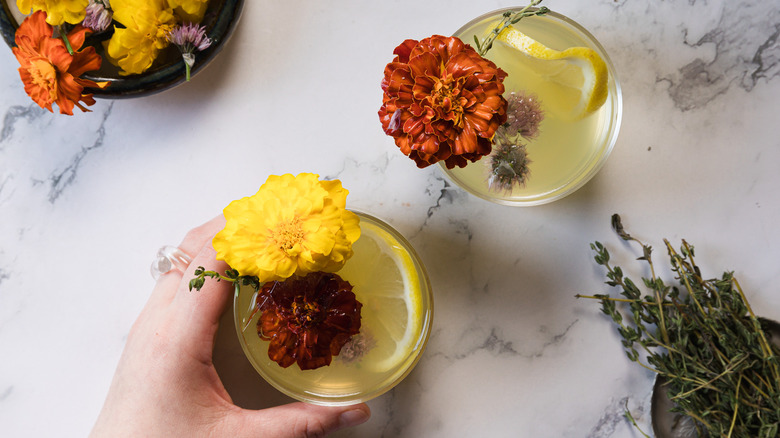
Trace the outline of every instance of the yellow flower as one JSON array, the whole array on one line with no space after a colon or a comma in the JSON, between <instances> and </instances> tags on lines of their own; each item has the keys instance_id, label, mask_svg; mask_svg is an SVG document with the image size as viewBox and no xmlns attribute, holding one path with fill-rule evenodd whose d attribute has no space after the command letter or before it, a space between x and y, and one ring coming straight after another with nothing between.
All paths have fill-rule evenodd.
<instances>
[{"instance_id":1,"label":"yellow flower","mask_svg":"<svg viewBox=\"0 0 780 438\"><path fill-rule=\"evenodd\" d=\"M173 29L177 22L172 10L164 0L112 0L111 5L114 12L113 19L125 26L125 28L115 27L115 31L106 48L107 57L113 64L119 66L122 70L120 74L125 75L142 73L150 67L156 58L160 50L168 46L167 34Z\"/></svg>"},{"instance_id":2,"label":"yellow flower","mask_svg":"<svg viewBox=\"0 0 780 438\"><path fill-rule=\"evenodd\" d=\"M334 272L340 269L353 254L352 245L360 236L359 219L355 214L345 209L347 192L339 180L320 181L315 174L303 173L296 176L290 175L270 176L255 195L234 201L223 210L226 221L226 227L214 237L213 244L219 260L223 260L242 275L256 275L260 282L283 280L295 275L304 275L316 271Z\"/></svg>"},{"instance_id":3,"label":"yellow flower","mask_svg":"<svg viewBox=\"0 0 780 438\"><path fill-rule=\"evenodd\" d=\"M182 19L182 22L187 23L200 23L203 17L209 0L167 0L168 5L173 9L175 14Z\"/></svg>"},{"instance_id":4,"label":"yellow flower","mask_svg":"<svg viewBox=\"0 0 780 438\"><path fill-rule=\"evenodd\" d=\"M85 17L88 0L17 0L17 6L22 14L28 14L35 11L42 10L47 14L46 22L51 25L56 26L64 23L77 24L81 22Z\"/></svg>"}]
</instances>

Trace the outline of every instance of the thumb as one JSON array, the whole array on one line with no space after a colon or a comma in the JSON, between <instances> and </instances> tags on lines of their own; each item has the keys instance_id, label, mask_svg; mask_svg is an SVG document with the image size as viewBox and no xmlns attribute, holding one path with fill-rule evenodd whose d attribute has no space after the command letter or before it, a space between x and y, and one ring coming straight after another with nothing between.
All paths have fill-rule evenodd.
<instances>
[{"instance_id":1,"label":"thumb","mask_svg":"<svg viewBox=\"0 0 780 438\"><path fill-rule=\"evenodd\" d=\"M293 438L322 437L347 427L357 426L367 421L370 416L370 408L364 403L355 405L334 407L313 405L301 402L296 402L289 404L256 411L244 411L247 430L255 430L260 432L263 437Z\"/></svg>"}]
</instances>

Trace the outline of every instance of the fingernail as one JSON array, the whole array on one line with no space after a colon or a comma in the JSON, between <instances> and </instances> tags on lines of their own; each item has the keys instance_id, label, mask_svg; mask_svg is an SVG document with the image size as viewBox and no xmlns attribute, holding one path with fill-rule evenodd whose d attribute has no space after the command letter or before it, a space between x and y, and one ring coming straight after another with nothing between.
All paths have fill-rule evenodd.
<instances>
[{"instance_id":1,"label":"fingernail","mask_svg":"<svg viewBox=\"0 0 780 438\"><path fill-rule=\"evenodd\" d=\"M361 409L354 409L342 413L339 418L339 423L340 427L349 427L356 426L365 422L369 419L369 414L365 411Z\"/></svg>"}]
</instances>

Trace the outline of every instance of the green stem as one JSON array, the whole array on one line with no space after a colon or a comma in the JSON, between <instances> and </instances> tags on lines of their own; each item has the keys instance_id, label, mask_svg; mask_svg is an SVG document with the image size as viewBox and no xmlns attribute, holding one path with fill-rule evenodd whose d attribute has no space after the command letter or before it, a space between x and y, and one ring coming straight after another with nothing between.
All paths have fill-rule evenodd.
<instances>
[{"instance_id":1,"label":"green stem","mask_svg":"<svg viewBox=\"0 0 780 438\"><path fill-rule=\"evenodd\" d=\"M759 336L761 348L765 355L763 359L767 359L774 354L762 328L745 295L739 283L735 277L732 280L742 300L751 316L751 319L755 329ZM780 370L779 370L776 362L770 362L770 366L773 374L775 382L780 382Z\"/></svg>"},{"instance_id":2,"label":"green stem","mask_svg":"<svg viewBox=\"0 0 780 438\"><path fill-rule=\"evenodd\" d=\"M62 31L61 28L58 27L59 32L62 39L70 55L73 55L74 52L70 43L68 39L67 34Z\"/></svg>"},{"instance_id":3,"label":"green stem","mask_svg":"<svg viewBox=\"0 0 780 438\"><path fill-rule=\"evenodd\" d=\"M626 298L602 297L590 295L575 294L575 298L595 299L599 300L606 299L610 301L616 302L620 302L631 303L636 302L643 306L650 305L656 305L656 302L648 302L640 300L630 299ZM666 306L673 306L676 304L669 302L664 302L663 305Z\"/></svg>"},{"instance_id":4,"label":"green stem","mask_svg":"<svg viewBox=\"0 0 780 438\"><path fill-rule=\"evenodd\" d=\"M698 386L684 393L679 394L669 399L673 400L686 397L702 388L707 387L711 389L716 390L716 389L710 385L730 373L739 365L746 360L747 357L743 357L736 362L727 366L725 370L721 373L710 380L702 383ZM740 375L740 381L743 376Z\"/></svg>"},{"instance_id":5,"label":"green stem","mask_svg":"<svg viewBox=\"0 0 780 438\"><path fill-rule=\"evenodd\" d=\"M628 402L626 399L625 406L625 410L624 414L625 416L640 433L646 438L652 438L647 434L641 429L632 415L628 408Z\"/></svg>"},{"instance_id":6,"label":"green stem","mask_svg":"<svg viewBox=\"0 0 780 438\"><path fill-rule=\"evenodd\" d=\"M736 422L738 412L739 408L739 394L740 386L742 379L742 375L740 375L737 382L735 394L736 394L736 399L734 405L734 411L731 423L727 437L730 438L732 435Z\"/></svg>"}]
</instances>

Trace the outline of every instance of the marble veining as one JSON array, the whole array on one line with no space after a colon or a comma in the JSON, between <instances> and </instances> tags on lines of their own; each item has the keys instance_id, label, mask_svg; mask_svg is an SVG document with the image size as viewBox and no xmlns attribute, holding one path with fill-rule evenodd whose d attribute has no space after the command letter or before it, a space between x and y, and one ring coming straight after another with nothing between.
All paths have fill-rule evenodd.
<instances>
[{"instance_id":1,"label":"marble veining","mask_svg":"<svg viewBox=\"0 0 780 438\"><path fill-rule=\"evenodd\" d=\"M4 175L2 181L0 181L0 205L1 207L5 201L13 194L10 193L3 193L6 189L7 184L8 184L12 177L9 175Z\"/></svg>"},{"instance_id":2,"label":"marble veining","mask_svg":"<svg viewBox=\"0 0 780 438\"><path fill-rule=\"evenodd\" d=\"M436 197L434 205L430 206L427 211L427 218L429 218L441 207L443 202L451 205L454 201L454 196L453 192L455 189L453 185L448 181L440 177L435 177L435 183L441 183L442 187L438 191L438 197ZM430 186L426 189L430 194L434 194L438 190Z\"/></svg>"},{"instance_id":3,"label":"marble veining","mask_svg":"<svg viewBox=\"0 0 780 438\"><path fill-rule=\"evenodd\" d=\"M577 319L558 333L551 334L543 327L537 331L545 336L541 345L532 350L526 350L521 347L516 347L514 341L505 338L501 327L490 327L489 332L485 337L485 329L481 327L473 327L465 332L461 337L463 341L460 348L465 348L465 351L457 351L453 354L441 353L444 358L451 361L460 360L484 351L493 356L517 357L527 359L533 359L543 357L547 349L556 346L562 342L571 328L578 323Z\"/></svg>"},{"instance_id":4,"label":"marble veining","mask_svg":"<svg viewBox=\"0 0 780 438\"><path fill-rule=\"evenodd\" d=\"M611 402L595 426L588 433L587 438L596 438L613 437L617 429L625 423L625 410L628 405L629 397L627 396Z\"/></svg>"},{"instance_id":5,"label":"marble veining","mask_svg":"<svg viewBox=\"0 0 780 438\"><path fill-rule=\"evenodd\" d=\"M33 103L25 106L19 105L12 106L6 110L3 120L2 130L0 128L0 151L4 150L3 143L13 135L15 124L21 119L25 120L29 123L38 119L48 112L46 110Z\"/></svg>"},{"instance_id":6,"label":"marble veining","mask_svg":"<svg viewBox=\"0 0 780 438\"><path fill-rule=\"evenodd\" d=\"M429 196L429 205L426 211L425 217L419 228L411 235L412 240L422 233L443 207L448 206L457 205L467 195L441 176L433 176L425 191ZM469 241L473 237L468 225L468 221L448 219L449 224L452 225L456 233L465 235Z\"/></svg>"},{"instance_id":7,"label":"marble veining","mask_svg":"<svg viewBox=\"0 0 780 438\"><path fill-rule=\"evenodd\" d=\"M11 51L0 46L0 347L0 421L3 437L86 436L101 406L130 327L153 285L147 269L156 248L180 241L186 231L218 214L231 200L254 193L270 174L312 172L341 181L349 191L348 206L388 221L410 241L425 264L435 295L433 330L422 358L408 377L390 392L371 401L372 419L360 427L335 433L336 437L444 437L637 438L641 435L623 415L627 407L644 431L650 433L650 398L654 375L626 359L615 329L594 301L574 299L574 293L605 293L603 270L594 265L589 245L595 239L618 249L621 243L608 226L611 213L620 212L629 228L659 249L663 237L695 242L702 263L736 271L755 308L780 320L777 262L780 258L780 185L777 110L780 99L780 6L776 1L666 0L661 2L545 0L546 6L578 21L600 40L614 63L623 89L623 123L616 147L601 172L576 193L548 205L528 208L504 207L473 197L450 182L436 165L419 170L383 132L375 114L382 98L378 83L394 49L403 39L450 33L478 14L518 3L498 0L485 4L466 0L374 2L369 9L362 0L322 3L314 15L304 0L292 0L268 6L254 3L246 9L234 37L209 67L182 86L142 99L99 100L89 113L67 117L41 109L25 96ZM236 400L248 407L263 407L290 401L260 380L238 351L219 347L214 361L228 366L220 374ZM228 317L222 317L221 338L234 340ZM44 408L48 421L36 421Z\"/></svg>"},{"instance_id":8,"label":"marble veining","mask_svg":"<svg viewBox=\"0 0 780 438\"><path fill-rule=\"evenodd\" d=\"M395 436L402 436L403 424L399 422L395 419L400 417L395 415L397 404L396 390L391 390L385 397L384 404L385 408L383 412L386 414L384 421L378 428L380 432L380 437Z\"/></svg>"},{"instance_id":9,"label":"marble veining","mask_svg":"<svg viewBox=\"0 0 780 438\"><path fill-rule=\"evenodd\" d=\"M698 58L681 67L675 76L667 78L671 83L669 93L678 108L684 111L702 107L717 97L727 92L732 83L750 92L760 79L771 80L780 73L780 46L777 41L780 30L780 8L759 8L736 2L724 2L721 18L716 27L694 41L688 41L687 29L683 33L686 45L697 48L708 45L714 45L715 54L712 60Z\"/></svg>"},{"instance_id":10,"label":"marble veining","mask_svg":"<svg viewBox=\"0 0 780 438\"><path fill-rule=\"evenodd\" d=\"M3 287L2 286L4 281L9 279L10 274L4 269L1 269L0 267L0 293L4 292L3 291Z\"/></svg>"},{"instance_id":11,"label":"marble veining","mask_svg":"<svg viewBox=\"0 0 780 438\"><path fill-rule=\"evenodd\" d=\"M111 102L107 108L103 113L101 122L96 132L96 138L93 143L87 146L82 146L80 150L72 157L70 162L62 169L55 170L49 177L47 182L50 187L48 195L48 199L50 203L56 202L66 188L73 183L77 176L79 168L89 153L103 146L106 133L106 122L110 116L115 102Z\"/></svg>"}]
</instances>

